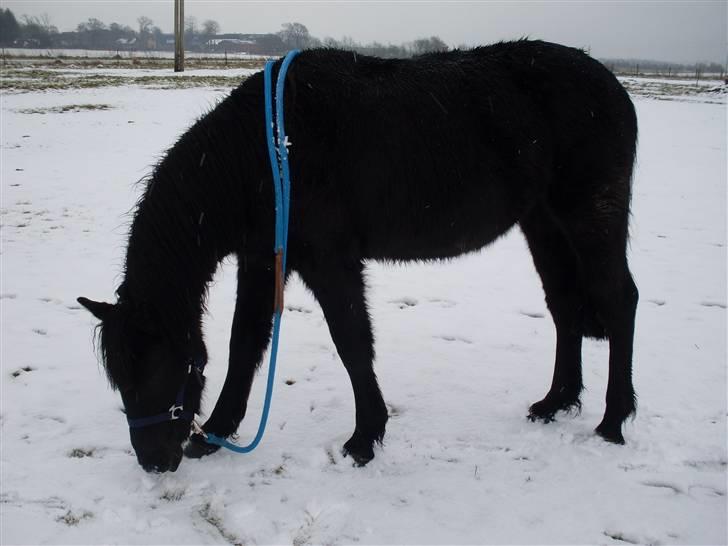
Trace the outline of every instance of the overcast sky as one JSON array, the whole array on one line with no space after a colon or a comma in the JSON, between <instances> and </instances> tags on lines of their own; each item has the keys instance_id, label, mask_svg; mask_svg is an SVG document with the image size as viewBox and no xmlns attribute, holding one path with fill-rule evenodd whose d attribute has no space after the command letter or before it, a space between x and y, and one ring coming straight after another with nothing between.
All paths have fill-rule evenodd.
<instances>
[{"instance_id":1,"label":"overcast sky","mask_svg":"<svg viewBox=\"0 0 728 546\"><path fill-rule=\"evenodd\" d=\"M240 0L185 0L186 15L195 16L197 20L214 19L220 23L222 32L260 33L277 32L283 22L301 22L318 38L348 36L359 42L398 43L436 34L451 46L486 44L494 41L528 36L590 49L593 56L652 59L679 62L709 61L725 63L727 50L727 4L726 0L694 1L526 1L352 2L251 2ZM172 32L174 0L141 1L91 0L0 0L0 6L11 9L17 16L48 14L52 23L61 30L73 30L78 23L94 17L107 23L116 22L136 27L136 18L144 14L165 32Z\"/></svg>"}]
</instances>

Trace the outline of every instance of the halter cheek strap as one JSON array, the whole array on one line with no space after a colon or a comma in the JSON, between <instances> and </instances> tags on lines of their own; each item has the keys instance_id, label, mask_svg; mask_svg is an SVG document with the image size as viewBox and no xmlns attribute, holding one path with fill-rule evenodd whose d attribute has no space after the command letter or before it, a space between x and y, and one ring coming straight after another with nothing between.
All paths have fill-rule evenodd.
<instances>
[{"instance_id":1,"label":"halter cheek strap","mask_svg":"<svg viewBox=\"0 0 728 546\"><path fill-rule=\"evenodd\" d=\"M177 394L174 404L165 412L150 416L138 418L129 418L127 415L127 421L130 428L140 428L169 421L173 421L181 419L192 422L194 418L194 413L184 409L184 401L187 385L192 375L197 382L202 384L203 373L206 362L203 360L198 360L188 365L188 372L186 377Z\"/></svg>"}]
</instances>

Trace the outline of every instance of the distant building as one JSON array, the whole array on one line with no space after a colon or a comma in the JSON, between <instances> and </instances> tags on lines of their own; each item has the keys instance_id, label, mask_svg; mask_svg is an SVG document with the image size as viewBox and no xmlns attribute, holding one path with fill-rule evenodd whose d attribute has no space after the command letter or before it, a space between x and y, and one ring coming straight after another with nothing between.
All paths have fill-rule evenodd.
<instances>
[{"instance_id":1,"label":"distant building","mask_svg":"<svg viewBox=\"0 0 728 546\"><path fill-rule=\"evenodd\" d=\"M40 48L40 40L32 38L20 38L22 39L17 39L13 41L13 46L20 48Z\"/></svg>"},{"instance_id":2,"label":"distant building","mask_svg":"<svg viewBox=\"0 0 728 546\"><path fill-rule=\"evenodd\" d=\"M120 38L115 41L115 43L119 49L132 49L136 47L137 41L137 37L131 38Z\"/></svg>"},{"instance_id":3,"label":"distant building","mask_svg":"<svg viewBox=\"0 0 728 546\"><path fill-rule=\"evenodd\" d=\"M285 53L287 48L279 36L275 34L223 34L207 40L204 44L204 51L222 53L222 52L237 53L243 53L261 55L273 55Z\"/></svg>"}]
</instances>

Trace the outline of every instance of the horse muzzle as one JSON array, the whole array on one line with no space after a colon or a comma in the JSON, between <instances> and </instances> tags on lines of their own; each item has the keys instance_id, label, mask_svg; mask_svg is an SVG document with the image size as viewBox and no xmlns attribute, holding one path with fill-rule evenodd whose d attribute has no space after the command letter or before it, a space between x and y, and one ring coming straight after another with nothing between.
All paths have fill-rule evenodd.
<instances>
[{"instance_id":1,"label":"horse muzzle","mask_svg":"<svg viewBox=\"0 0 728 546\"><path fill-rule=\"evenodd\" d=\"M148 455L137 452L137 459L140 465L146 472L153 473L175 472L180 464L182 457L182 451L181 446L175 449L155 452Z\"/></svg>"}]
</instances>

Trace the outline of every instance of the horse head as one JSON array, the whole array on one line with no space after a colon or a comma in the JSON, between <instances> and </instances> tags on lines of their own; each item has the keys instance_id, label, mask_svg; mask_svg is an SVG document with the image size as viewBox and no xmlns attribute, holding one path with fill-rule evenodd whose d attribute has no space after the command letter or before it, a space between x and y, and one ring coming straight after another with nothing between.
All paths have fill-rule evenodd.
<instances>
[{"instance_id":1,"label":"horse head","mask_svg":"<svg viewBox=\"0 0 728 546\"><path fill-rule=\"evenodd\" d=\"M129 426L131 441L140 465L148 472L176 471L182 457L182 445L188 438L193 417L199 410L204 381L202 370L206 361L204 347L194 355L166 335L158 328L149 310L122 300L115 304L94 301L81 297L77 301L102 322L98 327L100 356L112 388L120 392Z\"/></svg>"}]
</instances>

